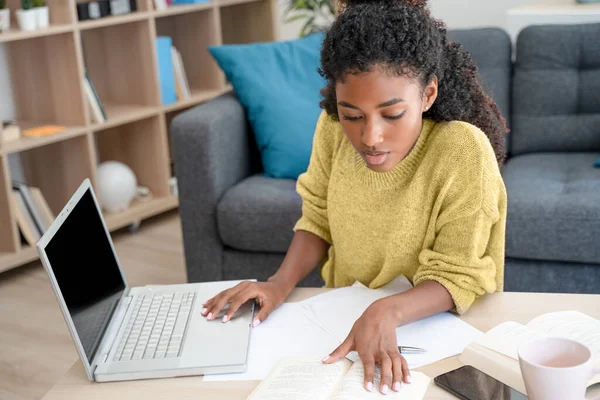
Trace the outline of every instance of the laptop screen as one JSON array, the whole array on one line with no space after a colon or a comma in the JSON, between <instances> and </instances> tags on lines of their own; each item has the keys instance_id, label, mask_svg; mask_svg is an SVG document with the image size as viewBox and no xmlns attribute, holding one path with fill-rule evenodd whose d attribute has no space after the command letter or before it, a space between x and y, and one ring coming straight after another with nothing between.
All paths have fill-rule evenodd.
<instances>
[{"instance_id":1,"label":"laptop screen","mask_svg":"<svg viewBox=\"0 0 600 400\"><path fill-rule=\"evenodd\" d=\"M126 286L119 268L108 237L102 223L102 219L90 190L88 188L47 245L45 249L48 260L76 329L78 335L90 364L98 350L101 340L119 300Z\"/></svg>"}]
</instances>

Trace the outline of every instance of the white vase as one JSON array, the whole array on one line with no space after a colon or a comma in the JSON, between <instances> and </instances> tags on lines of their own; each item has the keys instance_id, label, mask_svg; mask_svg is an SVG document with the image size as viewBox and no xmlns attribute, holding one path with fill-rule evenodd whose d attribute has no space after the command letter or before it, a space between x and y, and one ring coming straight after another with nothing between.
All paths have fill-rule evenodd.
<instances>
[{"instance_id":1,"label":"white vase","mask_svg":"<svg viewBox=\"0 0 600 400\"><path fill-rule=\"evenodd\" d=\"M8 31L10 28L10 10L8 9L4 9L0 10L0 30L3 31Z\"/></svg>"},{"instance_id":2,"label":"white vase","mask_svg":"<svg viewBox=\"0 0 600 400\"><path fill-rule=\"evenodd\" d=\"M44 28L48 28L49 24L49 8L48 6L44 6L42 7L38 7L33 9L36 11L37 29Z\"/></svg>"},{"instance_id":3,"label":"white vase","mask_svg":"<svg viewBox=\"0 0 600 400\"><path fill-rule=\"evenodd\" d=\"M32 31L37 29L37 20L36 16L37 16L35 9L24 10L20 9L16 11L17 19L19 26L22 31Z\"/></svg>"}]
</instances>

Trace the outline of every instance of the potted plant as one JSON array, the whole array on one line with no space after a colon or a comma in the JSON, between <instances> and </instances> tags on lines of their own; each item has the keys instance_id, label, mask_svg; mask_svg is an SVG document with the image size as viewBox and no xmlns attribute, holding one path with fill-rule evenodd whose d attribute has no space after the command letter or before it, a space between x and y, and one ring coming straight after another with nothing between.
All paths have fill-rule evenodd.
<instances>
[{"instance_id":1,"label":"potted plant","mask_svg":"<svg viewBox=\"0 0 600 400\"><path fill-rule=\"evenodd\" d=\"M297 21L304 21L298 36L303 37L318 32L324 31L328 29L337 14L335 0L289 0L286 8L284 12L285 19L285 23L289 23Z\"/></svg>"},{"instance_id":2,"label":"potted plant","mask_svg":"<svg viewBox=\"0 0 600 400\"><path fill-rule=\"evenodd\" d=\"M0 0L0 32L9 30L10 28L10 12L6 7L6 0Z\"/></svg>"},{"instance_id":3,"label":"potted plant","mask_svg":"<svg viewBox=\"0 0 600 400\"><path fill-rule=\"evenodd\" d=\"M37 28L47 28L49 25L49 9L46 4L45 0L33 0L33 8L36 14L36 18Z\"/></svg>"},{"instance_id":4,"label":"potted plant","mask_svg":"<svg viewBox=\"0 0 600 400\"><path fill-rule=\"evenodd\" d=\"M16 11L17 19L20 29L24 31L31 31L37 29L36 12L32 8L32 0L21 0L21 4L22 8Z\"/></svg>"}]
</instances>

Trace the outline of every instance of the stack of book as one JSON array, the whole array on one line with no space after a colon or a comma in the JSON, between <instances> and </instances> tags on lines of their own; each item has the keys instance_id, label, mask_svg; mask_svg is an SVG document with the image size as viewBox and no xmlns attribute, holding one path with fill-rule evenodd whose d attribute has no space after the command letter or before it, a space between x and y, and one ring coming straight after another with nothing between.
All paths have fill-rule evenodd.
<instances>
[{"instance_id":1,"label":"stack of book","mask_svg":"<svg viewBox=\"0 0 600 400\"><path fill-rule=\"evenodd\" d=\"M87 71L86 70L83 83L85 94L90 111L91 116L93 122L99 123L103 123L107 120L107 116L104 107Z\"/></svg>"},{"instance_id":2,"label":"stack of book","mask_svg":"<svg viewBox=\"0 0 600 400\"><path fill-rule=\"evenodd\" d=\"M16 216L17 223L23 239L31 246L35 246L42 236L54 221L55 217L47 203L40 189L23 183L14 181L12 184L13 188L11 195L11 200Z\"/></svg>"},{"instance_id":3,"label":"stack of book","mask_svg":"<svg viewBox=\"0 0 600 400\"><path fill-rule=\"evenodd\" d=\"M175 84L177 96L179 100L185 99L189 99L191 97L191 93L181 54L174 45L171 48L171 56L173 65L175 80Z\"/></svg>"},{"instance_id":4,"label":"stack of book","mask_svg":"<svg viewBox=\"0 0 600 400\"><path fill-rule=\"evenodd\" d=\"M173 104L179 100L189 99L191 95L190 87L188 82L183 60L181 54L173 44L171 37L165 36L161 36L156 39L156 45L159 77L160 81L161 99L163 105Z\"/></svg>"}]
</instances>

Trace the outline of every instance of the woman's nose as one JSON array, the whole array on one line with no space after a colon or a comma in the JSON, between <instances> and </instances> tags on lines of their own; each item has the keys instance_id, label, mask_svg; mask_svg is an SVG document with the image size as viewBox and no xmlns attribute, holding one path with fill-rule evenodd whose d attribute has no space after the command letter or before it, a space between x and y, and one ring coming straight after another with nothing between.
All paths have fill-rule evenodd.
<instances>
[{"instance_id":1,"label":"woman's nose","mask_svg":"<svg viewBox=\"0 0 600 400\"><path fill-rule=\"evenodd\" d=\"M383 131L379 124L372 122L367 121L364 126L362 137L361 139L364 144L369 147L373 147L383 142Z\"/></svg>"}]
</instances>

